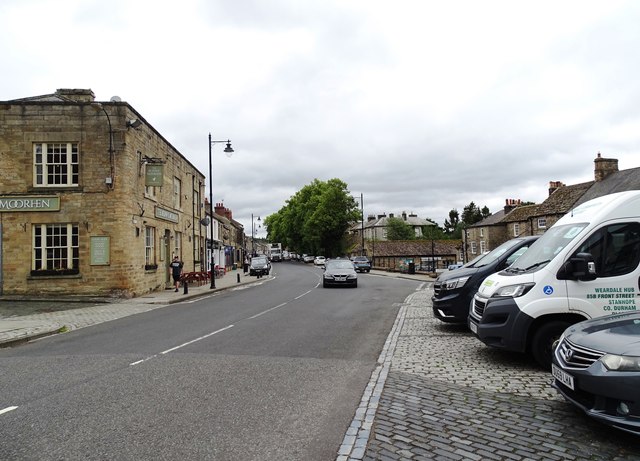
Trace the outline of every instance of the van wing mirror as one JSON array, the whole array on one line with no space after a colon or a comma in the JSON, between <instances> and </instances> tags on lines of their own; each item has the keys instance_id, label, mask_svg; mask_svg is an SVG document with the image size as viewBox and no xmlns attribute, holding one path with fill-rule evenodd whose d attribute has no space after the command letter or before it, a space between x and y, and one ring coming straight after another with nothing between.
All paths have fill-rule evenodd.
<instances>
[{"instance_id":1,"label":"van wing mirror","mask_svg":"<svg viewBox=\"0 0 640 461\"><path fill-rule=\"evenodd\" d=\"M597 277L595 262L593 256L589 253L578 253L563 264L556 277L560 280L571 280L588 281L595 280Z\"/></svg>"}]
</instances>

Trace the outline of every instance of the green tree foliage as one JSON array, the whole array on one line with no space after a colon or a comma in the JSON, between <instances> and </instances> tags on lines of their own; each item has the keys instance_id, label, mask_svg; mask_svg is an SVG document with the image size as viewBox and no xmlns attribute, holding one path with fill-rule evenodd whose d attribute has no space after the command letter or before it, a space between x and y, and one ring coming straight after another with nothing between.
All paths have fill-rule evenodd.
<instances>
[{"instance_id":1,"label":"green tree foliage","mask_svg":"<svg viewBox=\"0 0 640 461\"><path fill-rule=\"evenodd\" d=\"M481 209L477 207L473 201L470 204L464 207L462 215L462 222L466 225L471 225L476 223L486 218L491 214L487 206L485 206Z\"/></svg>"},{"instance_id":2,"label":"green tree foliage","mask_svg":"<svg viewBox=\"0 0 640 461\"><path fill-rule=\"evenodd\" d=\"M448 235L452 235L456 233L459 229L460 221L460 217L459 213L456 208L449 211L449 219L445 219L444 224L444 232Z\"/></svg>"},{"instance_id":3,"label":"green tree foliage","mask_svg":"<svg viewBox=\"0 0 640 461\"><path fill-rule=\"evenodd\" d=\"M285 206L276 213L268 216L264 222L267 232L268 240L272 242L281 242L285 247L300 253L305 253L317 255L321 254L330 257L341 256L345 250L345 234L351 223L361 219L360 211L357 203L348 190L345 182L334 178L325 182L316 179L310 184L305 186L287 201Z\"/></svg>"},{"instance_id":4,"label":"green tree foliage","mask_svg":"<svg viewBox=\"0 0 640 461\"><path fill-rule=\"evenodd\" d=\"M386 223L387 237L388 240L411 240L415 238L415 233L412 226L411 226L401 219L393 217L388 218Z\"/></svg>"}]
</instances>

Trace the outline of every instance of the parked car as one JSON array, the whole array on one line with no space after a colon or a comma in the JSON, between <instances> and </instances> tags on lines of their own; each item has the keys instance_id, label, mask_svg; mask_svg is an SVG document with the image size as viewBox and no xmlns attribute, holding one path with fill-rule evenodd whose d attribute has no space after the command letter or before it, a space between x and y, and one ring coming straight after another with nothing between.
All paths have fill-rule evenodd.
<instances>
[{"instance_id":1,"label":"parked car","mask_svg":"<svg viewBox=\"0 0 640 461\"><path fill-rule=\"evenodd\" d=\"M371 264L367 257L365 256L357 256L352 259L354 265L357 272L370 272L371 268Z\"/></svg>"},{"instance_id":2,"label":"parked car","mask_svg":"<svg viewBox=\"0 0 640 461\"><path fill-rule=\"evenodd\" d=\"M325 261L325 264L323 276L323 289L332 286L350 286L356 288L358 280L356 270L353 262L347 259L333 259Z\"/></svg>"},{"instance_id":3,"label":"parked car","mask_svg":"<svg viewBox=\"0 0 640 461\"><path fill-rule=\"evenodd\" d=\"M444 322L463 324L467 322L471 302L480 285L487 276L504 269L514 262L517 258L525 252L539 236L525 236L509 240L475 261L453 271L449 271L441 273L434 283L434 294L432 298L432 306L435 317Z\"/></svg>"},{"instance_id":4,"label":"parked car","mask_svg":"<svg viewBox=\"0 0 640 461\"><path fill-rule=\"evenodd\" d=\"M324 266L326 260L324 256L316 256L314 260L314 265L319 266Z\"/></svg>"},{"instance_id":5,"label":"parked car","mask_svg":"<svg viewBox=\"0 0 640 461\"><path fill-rule=\"evenodd\" d=\"M310 255L304 255L303 260L306 263L313 263L315 258L314 256Z\"/></svg>"},{"instance_id":6,"label":"parked car","mask_svg":"<svg viewBox=\"0 0 640 461\"><path fill-rule=\"evenodd\" d=\"M249 275L252 276L256 275L256 276L260 277L263 275L268 275L271 268L271 264L266 256L259 256L251 258L249 270Z\"/></svg>"},{"instance_id":7,"label":"parked car","mask_svg":"<svg viewBox=\"0 0 640 461\"><path fill-rule=\"evenodd\" d=\"M552 374L554 378L553 386L570 402L594 419L618 429L640 435L640 311L606 316L580 322L568 328L561 337L552 358ZM631 296L636 297L635 293L628 292Z\"/></svg>"}]
</instances>

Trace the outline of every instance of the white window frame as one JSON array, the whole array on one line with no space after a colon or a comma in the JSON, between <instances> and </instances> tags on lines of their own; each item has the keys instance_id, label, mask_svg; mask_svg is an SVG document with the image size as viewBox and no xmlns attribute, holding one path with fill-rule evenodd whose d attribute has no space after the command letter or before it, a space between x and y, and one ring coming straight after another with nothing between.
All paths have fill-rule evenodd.
<instances>
[{"instance_id":1,"label":"white window frame","mask_svg":"<svg viewBox=\"0 0 640 461\"><path fill-rule=\"evenodd\" d=\"M480 228L479 231L480 237L483 238L484 236L484 228Z\"/></svg>"},{"instance_id":2,"label":"white window frame","mask_svg":"<svg viewBox=\"0 0 640 461\"><path fill-rule=\"evenodd\" d=\"M155 239L155 227L147 226L145 228L145 265L150 266L156 264Z\"/></svg>"},{"instance_id":3,"label":"white window frame","mask_svg":"<svg viewBox=\"0 0 640 461\"><path fill-rule=\"evenodd\" d=\"M56 223L54 224L38 224L32 226L32 270L36 271L47 270L79 270L79 228L78 224L66 223Z\"/></svg>"},{"instance_id":4,"label":"white window frame","mask_svg":"<svg viewBox=\"0 0 640 461\"><path fill-rule=\"evenodd\" d=\"M178 177L174 177L173 184L173 205L175 209L181 209L182 204L181 193L181 181Z\"/></svg>"},{"instance_id":5,"label":"white window frame","mask_svg":"<svg viewBox=\"0 0 640 461\"><path fill-rule=\"evenodd\" d=\"M538 228L541 229L545 228L547 227L546 218L538 218Z\"/></svg>"},{"instance_id":6,"label":"white window frame","mask_svg":"<svg viewBox=\"0 0 640 461\"><path fill-rule=\"evenodd\" d=\"M482 240L478 243L480 243L480 254L484 254L484 253L486 250L486 242L483 240Z\"/></svg>"},{"instance_id":7,"label":"white window frame","mask_svg":"<svg viewBox=\"0 0 640 461\"><path fill-rule=\"evenodd\" d=\"M79 156L78 143L69 142L67 143L33 143L33 185L36 187L77 187L79 184ZM56 178L60 178L60 182L55 182ZM62 160L63 155L65 157L63 162Z\"/></svg>"},{"instance_id":8,"label":"white window frame","mask_svg":"<svg viewBox=\"0 0 640 461\"><path fill-rule=\"evenodd\" d=\"M518 237L520 233L520 224L518 223L514 223L513 228L513 235L516 237Z\"/></svg>"},{"instance_id":9,"label":"white window frame","mask_svg":"<svg viewBox=\"0 0 640 461\"><path fill-rule=\"evenodd\" d=\"M474 256L477 252L477 245L475 241L471 241L473 242L470 242L471 250L471 254L474 254Z\"/></svg>"},{"instance_id":10,"label":"white window frame","mask_svg":"<svg viewBox=\"0 0 640 461\"><path fill-rule=\"evenodd\" d=\"M174 235L174 252L173 256L178 256L182 261L182 233L177 231L176 231Z\"/></svg>"}]
</instances>

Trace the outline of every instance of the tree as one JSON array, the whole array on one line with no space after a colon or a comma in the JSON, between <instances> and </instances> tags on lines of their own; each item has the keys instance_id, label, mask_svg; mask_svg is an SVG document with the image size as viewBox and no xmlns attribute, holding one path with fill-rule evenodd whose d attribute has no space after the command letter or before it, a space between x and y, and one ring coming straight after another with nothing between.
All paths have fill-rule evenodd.
<instances>
[{"instance_id":1,"label":"tree","mask_svg":"<svg viewBox=\"0 0 640 461\"><path fill-rule=\"evenodd\" d=\"M481 209L478 208L473 201L470 204L464 207L462 215L462 221L466 226L471 225L476 223L482 220L491 215L489 208L485 206Z\"/></svg>"},{"instance_id":2,"label":"tree","mask_svg":"<svg viewBox=\"0 0 640 461\"><path fill-rule=\"evenodd\" d=\"M415 233L412 226L408 224L401 219L393 217L387 219L386 227L387 235L387 240L410 240L415 238Z\"/></svg>"},{"instance_id":3,"label":"tree","mask_svg":"<svg viewBox=\"0 0 640 461\"><path fill-rule=\"evenodd\" d=\"M460 223L460 217L459 213L456 208L449 211L449 219L445 219L444 224L444 232L448 235L454 234L458 227Z\"/></svg>"},{"instance_id":4,"label":"tree","mask_svg":"<svg viewBox=\"0 0 640 461\"><path fill-rule=\"evenodd\" d=\"M276 213L267 217L264 222L267 232L268 239L273 242L281 242L287 247L301 253L322 254L328 257L335 257L343 254L346 246L345 237L346 232L352 222L360 220L361 214L357 203L348 190L345 182L334 178L325 182L316 179L310 184L305 186L287 201L285 206Z\"/></svg>"}]
</instances>

